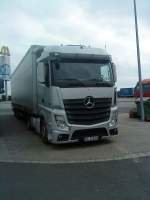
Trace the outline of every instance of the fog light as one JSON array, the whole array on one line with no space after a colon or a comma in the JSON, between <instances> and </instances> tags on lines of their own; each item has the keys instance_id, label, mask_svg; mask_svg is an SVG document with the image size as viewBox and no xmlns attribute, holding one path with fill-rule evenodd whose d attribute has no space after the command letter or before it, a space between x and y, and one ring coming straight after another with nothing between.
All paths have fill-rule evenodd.
<instances>
[{"instance_id":1,"label":"fog light","mask_svg":"<svg viewBox=\"0 0 150 200\"><path fill-rule=\"evenodd\" d=\"M118 135L118 129L116 128L114 129L110 129L110 135Z\"/></svg>"},{"instance_id":2,"label":"fog light","mask_svg":"<svg viewBox=\"0 0 150 200\"><path fill-rule=\"evenodd\" d=\"M61 134L59 135L57 140L60 141L67 141L69 139L69 135L67 134Z\"/></svg>"}]
</instances>

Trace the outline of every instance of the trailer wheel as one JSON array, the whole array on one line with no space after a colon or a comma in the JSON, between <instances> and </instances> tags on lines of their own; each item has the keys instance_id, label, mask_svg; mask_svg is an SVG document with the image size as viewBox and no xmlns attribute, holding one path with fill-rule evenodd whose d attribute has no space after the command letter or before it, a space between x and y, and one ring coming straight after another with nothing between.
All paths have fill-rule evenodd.
<instances>
[{"instance_id":1,"label":"trailer wheel","mask_svg":"<svg viewBox=\"0 0 150 200\"><path fill-rule=\"evenodd\" d=\"M40 128L40 134L42 138L43 143L45 144L49 144L48 137L48 132L46 123L42 118Z\"/></svg>"}]
</instances>

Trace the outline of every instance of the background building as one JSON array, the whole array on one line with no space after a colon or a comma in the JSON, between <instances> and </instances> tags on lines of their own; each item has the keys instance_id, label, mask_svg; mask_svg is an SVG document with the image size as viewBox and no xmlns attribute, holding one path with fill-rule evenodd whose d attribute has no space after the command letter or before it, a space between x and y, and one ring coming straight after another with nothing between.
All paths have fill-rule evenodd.
<instances>
[{"instance_id":1,"label":"background building","mask_svg":"<svg viewBox=\"0 0 150 200\"><path fill-rule=\"evenodd\" d=\"M10 66L10 55L9 48L7 46L3 46L0 50L0 94L5 95L6 99L8 98L8 82L10 82L11 67Z\"/></svg>"}]
</instances>

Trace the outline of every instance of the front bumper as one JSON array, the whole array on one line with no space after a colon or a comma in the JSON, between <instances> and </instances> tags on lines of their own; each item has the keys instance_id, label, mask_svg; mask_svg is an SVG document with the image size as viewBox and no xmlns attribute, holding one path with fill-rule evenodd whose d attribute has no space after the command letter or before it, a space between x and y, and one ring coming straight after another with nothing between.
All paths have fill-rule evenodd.
<instances>
[{"instance_id":1,"label":"front bumper","mask_svg":"<svg viewBox=\"0 0 150 200\"><path fill-rule=\"evenodd\" d=\"M53 115L58 114L58 113L63 115L65 119L66 123L67 127L68 125L68 130L59 129L56 124L54 117L53 118L53 127L52 125L49 131L49 134L51 134L51 143L56 143L54 144L61 143L69 143L76 142L83 139L84 137L93 136L111 136L118 135L118 123L117 119L118 113L118 109L117 107L113 107L112 109L111 107L110 120L102 123L91 125L77 125L69 124L65 115L65 113L64 111L58 112L59 111L54 111ZM115 122L114 120L112 124L112 116L114 119L114 112L115 114Z\"/></svg>"}]
</instances>

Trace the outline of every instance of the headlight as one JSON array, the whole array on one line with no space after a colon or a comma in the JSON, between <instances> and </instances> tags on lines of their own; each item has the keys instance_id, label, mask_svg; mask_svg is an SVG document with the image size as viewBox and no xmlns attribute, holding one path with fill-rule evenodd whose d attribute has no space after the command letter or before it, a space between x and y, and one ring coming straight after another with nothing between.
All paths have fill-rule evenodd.
<instances>
[{"instance_id":1,"label":"headlight","mask_svg":"<svg viewBox=\"0 0 150 200\"><path fill-rule=\"evenodd\" d=\"M117 110L113 112L112 115L112 119L117 120L118 116L118 111Z\"/></svg>"},{"instance_id":2,"label":"headlight","mask_svg":"<svg viewBox=\"0 0 150 200\"><path fill-rule=\"evenodd\" d=\"M69 128L66 123L63 115L55 115L55 120L58 128L61 129L68 131Z\"/></svg>"},{"instance_id":3,"label":"headlight","mask_svg":"<svg viewBox=\"0 0 150 200\"><path fill-rule=\"evenodd\" d=\"M110 123L109 124L110 127L115 126L117 122L118 118L118 111L114 111L112 114Z\"/></svg>"},{"instance_id":4,"label":"headlight","mask_svg":"<svg viewBox=\"0 0 150 200\"><path fill-rule=\"evenodd\" d=\"M115 87L114 92L114 107L117 103L117 89Z\"/></svg>"}]
</instances>

